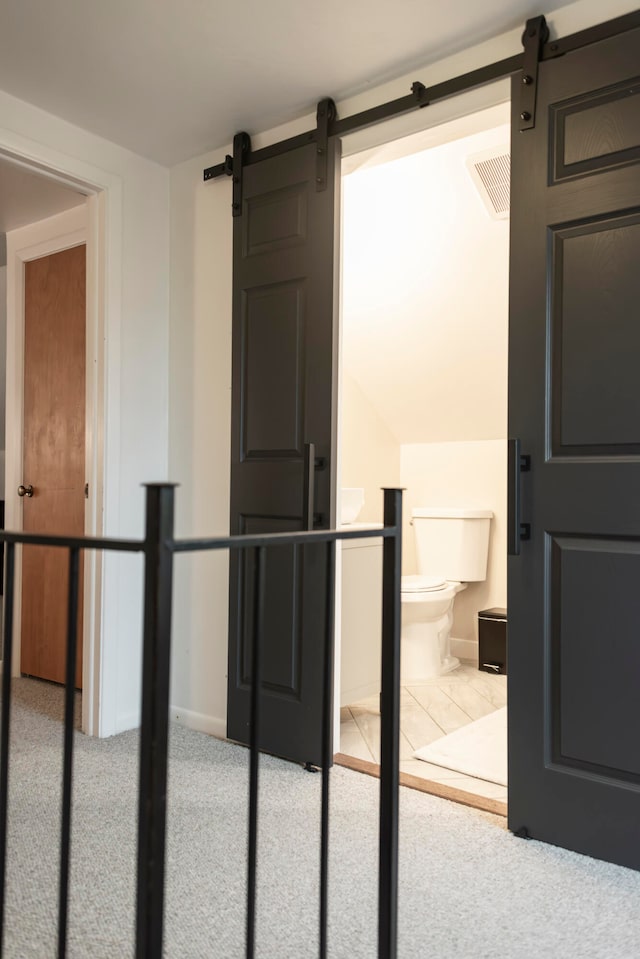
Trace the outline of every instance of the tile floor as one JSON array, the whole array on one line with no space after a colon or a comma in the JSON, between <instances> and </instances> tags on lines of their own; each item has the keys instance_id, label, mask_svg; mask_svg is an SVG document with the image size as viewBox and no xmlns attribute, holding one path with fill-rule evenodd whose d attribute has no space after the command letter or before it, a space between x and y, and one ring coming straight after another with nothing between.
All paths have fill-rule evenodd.
<instances>
[{"instance_id":1,"label":"tile floor","mask_svg":"<svg viewBox=\"0 0 640 959\"><path fill-rule=\"evenodd\" d=\"M414 759L414 751L499 708L506 705L507 677L480 672L474 664L462 663L456 670L418 685L404 686L401 691L401 703L400 770L407 773L474 793L483 797L507 801L507 788ZM380 717L378 696L341 708L340 752L368 761L379 762Z\"/></svg>"}]
</instances>

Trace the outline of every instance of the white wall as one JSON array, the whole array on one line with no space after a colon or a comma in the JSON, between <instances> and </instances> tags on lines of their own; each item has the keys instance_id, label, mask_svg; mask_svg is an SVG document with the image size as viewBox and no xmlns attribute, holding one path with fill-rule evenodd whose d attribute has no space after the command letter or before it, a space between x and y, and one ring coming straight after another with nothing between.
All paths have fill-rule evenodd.
<instances>
[{"instance_id":1,"label":"white wall","mask_svg":"<svg viewBox=\"0 0 640 959\"><path fill-rule=\"evenodd\" d=\"M400 483L400 445L396 437L389 429L374 405L363 393L359 386L347 371L343 371L341 382L341 435L340 444L341 472L340 485L346 487L363 487L365 491L365 503L358 517L358 522L383 522L383 500L382 487L399 487Z\"/></svg>"},{"instance_id":2,"label":"white wall","mask_svg":"<svg viewBox=\"0 0 640 959\"><path fill-rule=\"evenodd\" d=\"M85 183L103 191L93 208L104 229L94 265L102 311L105 366L99 399L104 406L104 428L90 438L95 449L104 451L103 490L96 490L101 506L97 522L108 535L141 536L144 526L143 482L168 478L168 318L169 296L169 175L168 170L0 91L0 151L56 171L58 177L69 184ZM139 559L111 557L105 562L104 587L100 598L104 631L94 664L96 691L94 712L88 728L105 736L138 724L139 705L142 597L142 565Z\"/></svg>"},{"instance_id":3,"label":"white wall","mask_svg":"<svg viewBox=\"0 0 640 959\"><path fill-rule=\"evenodd\" d=\"M202 180L202 158L198 158L171 170L171 211L170 446L170 473L179 484L175 525L179 536L195 536L229 532L229 515L231 382L231 196L226 188L210 190ZM226 660L228 609L228 557L226 552L177 557L175 572L174 645L171 703L175 705L174 715L197 728L224 736L226 728Z\"/></svg>"},{"instance_id":4,"label":"white wall","mask_svg":"<svg viewBox=\"0 0 640 959\"><path fill-rule=\"evenodd\" d=\"M0 499L5 499L5 477L4 473L5 455L5 437L6 433L5 425L6 389L6 338L7 316L7 266L3 264L0 268Z\"/></svg>"},{"instance_id":5,"label":"white wall","mask_svg":"<svg viewBox=\"0 0 640 959\"><path fill-rule=\"evenodd\" d=\"M507 441L499 440L403 445L401 449L401 481L406 490L404 498L403 573L417 572L413 529L410 525L411 511L415 506L470 507L491 509L494 514L490 529L489 555L486 582L470 584L455 599L452 635L455 639L467 641L463 647L458 647L457 656L462 652L467 659L477 656L477 611L495 606L506 607L507 513Z\"/></svg>"},{"instance_id":6,"label":"white wall","mask_svg":"<svg viewBox=\"0 0 640 959\"><path fill-rule=\"evenodd\" d=\"M401 443L500 438L506 434L506 390L509 221L491 219L466 168L468 160L491 149L509 153L508 106L481 112L488 127L469 136L460 135L461 121L446 124L451 141L380 165L357 170L343 179L343 363Z\"/></svg>"},{"instance_id":7,"label":"white wall","mask_svg":"<svg viewBox=\"0 0 640 959\"><path fill-rule=\"evenodd\" d=\"M219 162L232 150L230 143L171 169L172 257L171 261L170 472L184 485L179 507L180 532L196 534L228 528L231 299L231 184L227 178L203 184L202 168ZM176 581L174 622L181 624L176 634L172 702L193 722L207 728L223 729L226 713L227 619L227 569L223 561L205 572L182 569ZM343 117L408 93L412 82L418 78L429 85L521 51L521 28L385 84L338 104L339 115ZM505 100L509 95L509 85L505 80L351 136L344 146L345 155ZM609 0L606 11L598 0L582 0L547 16L553 35L565 35L634 9L634 4L620 0ZM316 126L314 114L253 138L254 149Z\"/></svg>"}]
</instances>

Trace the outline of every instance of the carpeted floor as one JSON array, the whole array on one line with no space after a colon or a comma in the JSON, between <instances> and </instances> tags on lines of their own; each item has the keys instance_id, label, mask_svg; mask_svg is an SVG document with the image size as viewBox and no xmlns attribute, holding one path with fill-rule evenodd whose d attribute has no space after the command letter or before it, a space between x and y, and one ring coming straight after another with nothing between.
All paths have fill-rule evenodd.
<instances>
[{"instance_id":1,"label":"carpeted floor","mask_svg":"<svg viewBox=\"0 0 640 959\"><path fill-rule=\"evenodd\" d=\"M465 957L619 959L637 956L640 937L640 874L535 842L515 839L505 828L504 820L410 790L402 790L401 813L399 952L401 959ZM166 936L166 955L174 959L232 959L243 956L247 751L176 726L171 739ZM116 959L133 956L135 825L137 778L137 733L127 733L109 740L93 740L78 734L76 751L70 955L73 959ZM61 748L61 690L33 680L16 680L13 716L6 958L41 959L54 955ZM266 757L262 763L258 956L271 959L304 959L317 955L317 880L320 777L278 760ZM330 950L331 959L376 959L377 781L338 767L332 777L331 907Z\"/></svg>"}]
</instances>

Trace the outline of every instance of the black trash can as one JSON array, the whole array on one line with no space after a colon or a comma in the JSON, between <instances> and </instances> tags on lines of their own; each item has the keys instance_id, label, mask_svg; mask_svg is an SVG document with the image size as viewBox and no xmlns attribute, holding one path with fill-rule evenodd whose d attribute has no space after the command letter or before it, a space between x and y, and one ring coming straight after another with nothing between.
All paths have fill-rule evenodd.
<instances>
[{"instance_id":1,"label":"black trash can","mask_svg":"<svg viewBox=\"0 0 640 959\"><path fill-rule=\"evenodd\" d=\"M507 610L503 608L492 608L478 612L479 658L479 669L493 674L507 674Z\"/></svg>"}]
</instances>

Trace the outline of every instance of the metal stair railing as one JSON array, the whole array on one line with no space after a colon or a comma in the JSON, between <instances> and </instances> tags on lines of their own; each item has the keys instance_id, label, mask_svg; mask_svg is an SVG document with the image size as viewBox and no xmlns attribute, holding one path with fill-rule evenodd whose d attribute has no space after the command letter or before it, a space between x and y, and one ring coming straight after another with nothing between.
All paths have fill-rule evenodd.
<instances>
[{"instance_id":1,"label":"metal stair railing","mask_svg":"<svg viewBox=\"0 0 640 959\"><path fill-rule=\"evenodd\" d=\"M5 600L2 691L0 718L0 959L4 954L8 805L10 765L11 680L16 545L41 545L67 550L69 567L63 754L60 862L58 886L57 957L66 959L71 831L72 827L73 732L80 556L87 549L144 554L144 605L137 876L136 959L163 959L164 892L173 565L175 553L221 550L253 550L254 589L249 760L248 859L245 950L247 959L254 958L256 943L257 843L259 784L260 699L265 593L265 567L267 550L289 545L326 543L327 580L323 682L319 936L319 959L328 956L329 810L333 701L333 678L336 541L372 537L371 529L320 530L179 540L174 538L174 510L175 488L173 484L146 485L146 532L143 540L53 536L0 531L0 542L5 544ZM378 959L397 959L397 929L400 654L400 592L402 533L402 490L384 490L384 526L372 534L383 539L383 575L378 915Z\"/></svg>"}]
</instances>

